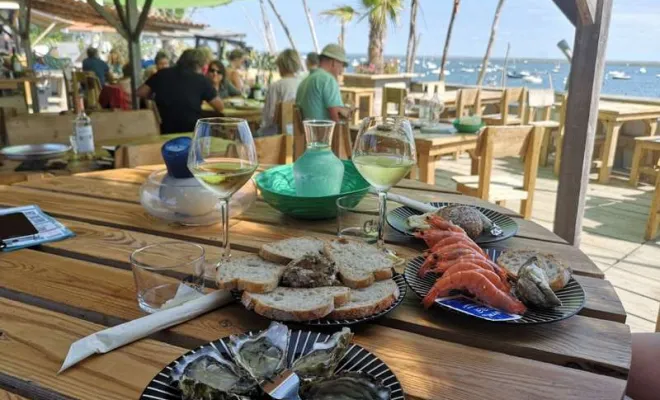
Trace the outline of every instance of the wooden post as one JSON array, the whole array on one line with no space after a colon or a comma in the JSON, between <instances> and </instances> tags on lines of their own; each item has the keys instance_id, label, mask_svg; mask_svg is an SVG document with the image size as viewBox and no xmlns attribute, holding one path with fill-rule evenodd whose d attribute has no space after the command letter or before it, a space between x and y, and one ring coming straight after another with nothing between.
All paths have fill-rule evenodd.
<instances>
[{"instance_id":1,"label":"wooden post","mask_svg":"<svg viewBox=\"0 0 660 400\"><path fill-rule=\"evenodd\" d=\"M604 70L606 46L613 0L598 0L593 24L585 23L585 19L577 17L577 3L560 0L553 0L576 25L573 57L569 82L571 91L566 109L565 133L562 145L562 157L555 214L554 232L575 246L579 246L584 212L585 198L592 158L598 112L598 105Z\"/></svg>"},{"instance_id":2,"label":"wooden post","mask_svg":"<svg viewBox=\"0 0 660 400\"><path fill-rule=\"evenodd\" d=\"M129 58L131 66L131 98L133 106L133 109L139 109L139 100L137 96L137 88L138 88L141 70L141 57L139 37L140 37L140 33L134 31L138 25L138 20L140 16L137 9L137 0L126 0L126 21L129 28L129 35L128 46Z\"/></svg>"}]
</instances>

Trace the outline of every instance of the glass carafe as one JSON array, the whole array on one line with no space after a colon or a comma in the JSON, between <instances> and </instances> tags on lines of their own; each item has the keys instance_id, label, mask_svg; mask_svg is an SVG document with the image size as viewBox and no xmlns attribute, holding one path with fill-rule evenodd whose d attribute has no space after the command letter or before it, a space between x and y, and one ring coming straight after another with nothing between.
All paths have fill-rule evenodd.
<instances>
[{"instance_id":1,"label":"glass carafe","mask_svg":"<svg viewBox=\"0 0 660 400\"><path fill-rule=\"evenodd\" d=\"M306 140L306 152L295 162L293 168L297 196L312 197L328 196L340 193L344 172L344 164L332 151L331 146L335 123L332 121L320 120L303 121Z\"/></svg>"}]
</instances>

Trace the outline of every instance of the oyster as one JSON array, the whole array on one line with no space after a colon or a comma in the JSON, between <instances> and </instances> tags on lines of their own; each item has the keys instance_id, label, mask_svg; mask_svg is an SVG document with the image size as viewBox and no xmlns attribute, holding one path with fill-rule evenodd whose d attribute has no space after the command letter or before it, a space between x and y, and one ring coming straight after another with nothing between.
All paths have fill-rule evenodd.
<instances>
[{"instance_id":1,"label":"oyster","mask_svg":"<svg viewBox=\"0 0 660 400\"><path fill-rule=\"evenodd\" d=\"M236 362L258 380L268 379L276 375L284 369L286 365L289 334L289 329L284 325L276 322L272 322L268 329L255 336L241 335L237 336L233 335L230 338L229 348L233 355Z\"/></svg>"},{"instance_id":2,"label":"oyster","mask_svg":"<svg viewBox=\"0 0 660 400\"><path fill-rule=\"evenodd\" d=\"M300 395L303 400L389 400L391 395L390 389L374 378L366 374L357 372L344 372L328 378L313 381L303 386Z\"/></svg>"},{"instance_id":3,"label":"oyster","mask_svg":"<svg viewBox=\"0 0 660 400\"><path fill-rule=\"evenodd\" d=\"M291 369L303 378L318 377L328 377L332 375L338 364L343 357L353 336L349 328L344 328L340 331L335 333L325 342L318 342L314 344L311 351L294 362Z\"/></svg>"},{"instance_id":4,"label":"oyster","mask_svg":"<svg viewBox=\"0 0 660 400\"><path fill-rule=\"evenodd\" d=\"M257 383L246 371L227 361L214 349L210 347L206 347L200 351L185 357L173 370L171 375L172 381L177 382L184 400L243 400L251 398L259 393Z\"/></svg>"},{"instance_id":5,"label":"oyster","mask_svg":"<svg viewBox=\"0 0 660 400\"><path fill-rule=\"evenodd\" d=\"M560 299L556 296L551 287L547 275L542 268L538 266L538 258L532 257L522 266L518 272L518 280L516 284L516 293L521 300L529 305L544 308L549 308L562 305Z\"/></svg>"}]
</instances>

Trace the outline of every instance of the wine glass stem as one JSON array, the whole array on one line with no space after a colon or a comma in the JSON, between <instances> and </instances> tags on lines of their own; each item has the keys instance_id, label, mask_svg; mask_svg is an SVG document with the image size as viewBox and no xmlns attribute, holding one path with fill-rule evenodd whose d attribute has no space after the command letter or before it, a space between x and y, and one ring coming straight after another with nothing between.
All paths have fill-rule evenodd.
<instances>
[{"instance_id":1,"label":"wine glass stem","mask_svg":"<svg viewBox=\"0 0 660 400\"><path fill-rule=\"evenodd\" d=\"M379 214L378 233L377 246L380 248L384 248L384 236L385 228L386 206L387 195L386 191L378 191L379 203Z\"/></svg>"},{"instance_id":2,"label":"wine glass stem","mask_svg":"<svg viewBox=\"0 0 660 400\"><path fill-rule=\"evenodd\" d=\"M229 199L220 199L220 207L222 218L223 240L223 248L222 261L227 261L230 257L230 252L229 229Z\"/></svg>"}]
</instances>

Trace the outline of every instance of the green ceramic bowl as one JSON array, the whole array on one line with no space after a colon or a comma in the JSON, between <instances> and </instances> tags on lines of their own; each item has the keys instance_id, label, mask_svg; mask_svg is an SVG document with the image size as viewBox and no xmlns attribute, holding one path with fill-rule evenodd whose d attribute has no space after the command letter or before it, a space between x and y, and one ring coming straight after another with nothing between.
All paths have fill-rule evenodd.
<instances>
[{"instance_id":1,"label":"green ceramic bowl","mask_svg":"<svg viewBox=\"0 0 660 400\"><path fill-rule=\"evenodd\" d=\"M453 122L454 127L457 129L458 133L471 133L469 134L477 133L485 125L483 121L479 118L479 124L471 123L462 123L462 119L455 119Z\"/></svg>"},{"instance_id":2,"label":"green ceramic bowl","mask_svg":"<svg viewBox=\"0 0 660 400\"><path fill-rule=\"evenodd\" d=\"M293 171L293 165L289 164L271 168L257 175L255 180L263 198L272 207L289 216L301 219L316 220L334 218L337 213L336 200L340 197L351 194L366 194L370 185L359 173L351 161L342 160L345 166L344 175L340 194L331 196L313 197L302 197L296 195Z\"/></svg>"}]
</instances>

